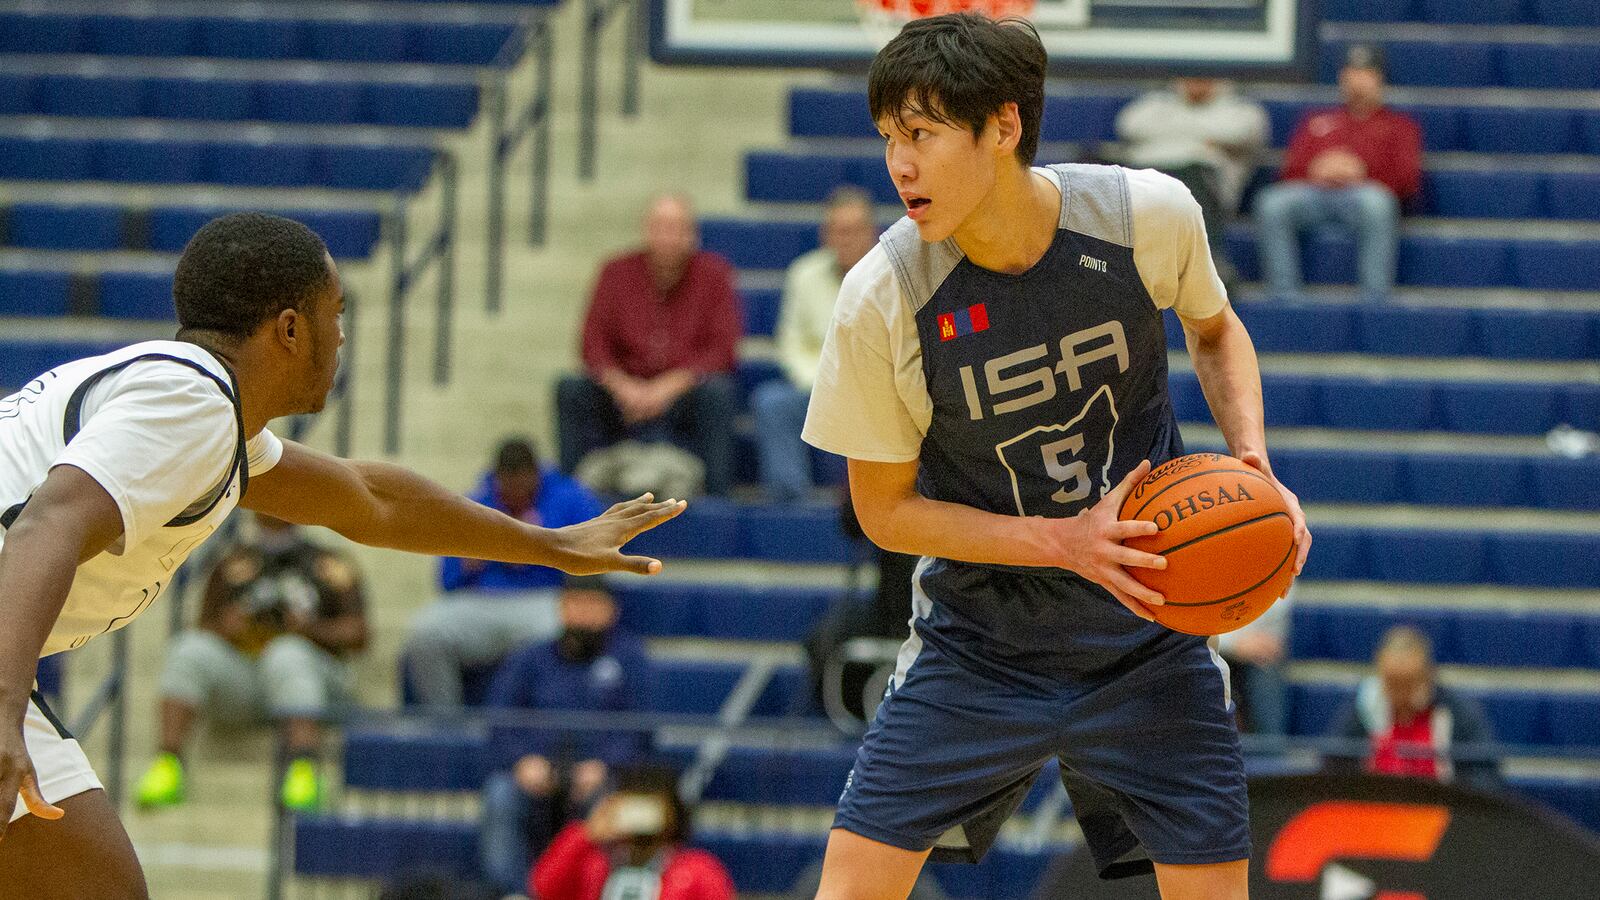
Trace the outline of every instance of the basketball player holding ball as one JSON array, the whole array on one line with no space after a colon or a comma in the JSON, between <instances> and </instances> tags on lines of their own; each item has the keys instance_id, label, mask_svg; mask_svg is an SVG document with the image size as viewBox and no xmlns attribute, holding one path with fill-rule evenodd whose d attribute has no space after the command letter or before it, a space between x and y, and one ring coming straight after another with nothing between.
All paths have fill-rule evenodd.
<instances>
[{"instance_id":1,"label":"basketball player holding ball","mask_svg":"<svg viewBox=\"0 0 1600 900\"><path fill-rule=\"evenodd\" d=\"M1152 171L1080 165L1035 168L1047 55L1028 23L958 14L910 22L877 56L869 74L869 107L885 144L886 163L908 213L844 279L803 432L809 444L848 457L851 494L865 532L884 549L922 556L913 583L913 630L840 798L818 895L823 900L904 899L928 859L978 860L1048 759L1056 756L1086 840L1103 878L1154 871L1164 900L1235 900L1246 897L1250 843L1245 779L1224 664L1206 642L1151 621L1163 598L1130 575L1129 567L1164 568L1165 560L1122 543L1159 530L1153 521L1119 521L1121 503L1152 467L1184 453L1168 394L1163 309L1179 315L1206 398L1232 452L1281 493L1297 545L1291 563L1298 572L1311 542L1299 503L1270 475L1257 358L1214 270L1198 205L1178 181Z\"/></svg>"},{"instance_id":2,"label":"basketball player holding ball","mask_svg":"<svg viewBox=\"0 0 1600 900\"><path fill-rule=\"evenodd\" d=\"M172 574L238 504L297 524L326 526L359 543L420 553L546 565L581 574L618 570L647 574L660 570L659 561L620 553L627 540L683 511L682 502L653 502L649 495L614 506L597 519L560 529L537 528L463 498L397 465L339 459L279 438L265 427L275 417L321 411L334 380L344 301L338 274L323 242L306 225L276 216L240 213L208 222L186 246L173 279L179 330L173 341L152 341L56 367L0 402L0 743L0 798L12 802L0 824L0 898L134 900L148 896L134 849L83 752L31 686L38 657L71 649L131 621L169 588Z\"/></svg>"}]
</instances>

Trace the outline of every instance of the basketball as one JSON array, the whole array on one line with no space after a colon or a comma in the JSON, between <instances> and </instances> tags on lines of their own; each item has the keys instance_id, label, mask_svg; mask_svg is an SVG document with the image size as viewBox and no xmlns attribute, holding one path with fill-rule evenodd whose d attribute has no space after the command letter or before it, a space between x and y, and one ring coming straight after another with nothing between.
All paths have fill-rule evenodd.
<instances>
[{"instance_id":1,"label":"basketball","mask_svg":"<svg viewBox=\"0 0 1600 900\"><path fill-rule=\"evenodd\" d=\"M1127 570L1143 584L1163 594L1166 605L1146 607L1158 622L1176 631L1198 635L1214 635L1236 630L1257 618L1288 590L1294 574L1295 545L1293 527L1281 494L1266 476L1236 458L1221 454L1205 453L1182 456L1156 468L1128 494L1119 513L1120 519L1154 521L1160 530L1156 534L1128 539L1126 546L1167 557L1166 570L1131 567Z\"/></svg>"}]
</instances>

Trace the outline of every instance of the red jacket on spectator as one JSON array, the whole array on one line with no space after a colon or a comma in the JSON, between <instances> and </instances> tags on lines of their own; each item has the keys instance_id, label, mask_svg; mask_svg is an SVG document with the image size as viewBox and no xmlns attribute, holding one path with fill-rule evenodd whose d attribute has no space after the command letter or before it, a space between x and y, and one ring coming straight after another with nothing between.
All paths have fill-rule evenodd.
<instances>
[{"instance_id":1,"label":"red jacket on spectator","mask_svg":"<svg viewBox=\"0 0 1600 900\"><path fill-rule=\"evenodd\" d=\"M528 882L529 894L542 900L599 900L612 870L606 850L590 840L584 822L572 822L560 832L531 870ZM716 857L706 851L694 849L671 850L662 873L659 900L734 900L736 892L730 876Z\"/></svg>"},{"instance_id":2,"label":"red jacket on spectator","mask_svg":"<svg viewBox=\"0 0 1600 900\"><path fill-rule=\"evenodd\" d=\"M1369 178L1385 185L1402 201L1417 195L1421 185L1422 136L1420 126L1410 117L1384 107L1363 118L1357 118L1341 107L1308 113L1297 126L1290 142L1281 178L1286 181L1307 179L1310 162L1324 151L1343 148L1364 161Z\"/></svg>"},{"instance_id":3,"label":"red jacket on spectator","mask_svg":"<svg viewBox=\"0 0 1600 900\"><path fill-rule=\"evenodd\" d=\"M606 369L618 369L635 378L653 378L671 370L688 369L702 375L732 372L743 325L731 266L722 256L702 250L692 256L679 283L664 296L655 288L645 253L636 252L610 260L602 269L583 325L582 358L589 376L597 379Z\"/></svg>"}]
</instances>

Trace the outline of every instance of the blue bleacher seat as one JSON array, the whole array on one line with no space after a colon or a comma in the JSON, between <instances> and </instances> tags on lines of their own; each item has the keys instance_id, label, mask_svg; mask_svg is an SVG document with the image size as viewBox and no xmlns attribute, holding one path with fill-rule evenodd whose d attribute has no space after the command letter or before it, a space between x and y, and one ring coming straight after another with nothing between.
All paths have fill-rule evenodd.
<instances>
[{"instance_id":1,"label":"blue bleacher seat","mask_svg":"<svg viewBox=\"0 0 1600 900\"><path fill-rule=\"evenodd\" d=\"M488 736L484 730L452 724L398 720L392 726L358 726L347 731L343 740L343 780L346 787L378 791L467 791L479 789L486 775Z\"/></svg>"},{"instance_id":2,"label":"blue bleacher seat","mask_svg":"<svg viewBox=\"0 0 1600 900\"><path fill-rule=\"evenodd\" d=\"M1600 544L1594 535L1580 533L1518 532L1492 533L1488 542L1489 576L1499 583L1546 587L1593 588L1600 583Z\"/></svg>"},{"instance_id":3,"label":"blue bleacher seat","mask_svg":"<svg viewBox=\"0 0 1600 900\"><path fill-rule=\"evenodd\" d=\"M1564 390L1563 403L1558 415L1559 421L1593 431L1600 422L1600 384L1570 384ZM1600 331L1597 331L1597 344L1600 344Z\"/></svg>"},{"instance_id":4,"label":"blue bleacher seat","mask_svg":"<svg viewBox=\"0 0 1600 900\"><path fill-rule=\"evenodd\" d=\"M1534 21L1542 25L1555 26L1600 27L1600 7L1589 0L1529 0L1534 13Z\"/></svg>"},{"instance_id":5,"label":"blue bleacher seat","mask_svg":"<svg viewBox=\"0 0 1600 900\"><path fill-rule=\"evenodd\" d=\"M735 267L750 269L782 269L799 256L815 248L819 240L815 224L807 222L765 222L707 218L701 225L702 245L728 258Z\"/></svg>"},{"instance_id":6,"label":"blue bleacher seat","mask_svg":"<svg viewBox=\"0 0 1600 900\"><path fill-rule=\"evenodd\" d=\"M172 277L170 273L158 272L106 272L99 278L99 306L101 315L114 318L153 320L170 320L176 317L172 295Z\"/></svg>"},{"instance_id":7,"label":"blue bleacher seat","mask_svg":"<svg viewBox=\"0 0 1600 900\"><path fill-rule=\"evenodd\" d=\"M207 180L242 186L270 186L289 187L314 183L313 164L316 152L311 145L285 142L225 142L208 145L209 169Z\"/></svg>"},{"instance_id":8,"label":"blue bleacher seat","mask_svg":"<svg viewBox=\"0 0 1600 900\"><path fill-rule=\"evenodd\" d=\"M1388 79L1392 84L1449 87L1484 87L1497 85L1496 45L1486 42L1470 42L1457 39L1448 41L1402 40L1385 42ZM1485 3L1474 6L1488 7L1493 4Z\"/></svg>"},{"instance_id":9,"label":"blue bleacher seat","mask_svg":"<svg viewBox=\"0 0 1600 900\"><path fill-rule=\"evenodd\" d=\"M1532 498L1536 505L1546 508L1600 511L1600 458L1591 457L1576 459L1549 457L1532 459L1528 464L1532 489Z\"/></svg>"},{"instance_id":10,"label":"blue bleacher seat","mask_svg":"<svg viewBox=\"0 0 1600 900\"><path fill-rule=\"evenodd\" d=\"M1409 21L1414 18L1414 0L1326 0L1322 5L1322 16L1328 21L1392 22Z\"/></svg>"},{"instance_id":11,"label":"blue bleacher seat","mask_svg":"<svg viewBox=\"0 0 1600 900\"><path fill-rule=\"evenodd\" d=\"M81 177L93 177L109 181L164 183L192 183L215 179L205 144L199 142L155 139L113 139L96 142L94 173L85 172Z\"/></svg>"},{"instance_id":12,"label":"blue bleacher seat","mask_svg":"<svg viewBox=\"0 0 1600 900\"><path fill-rule=\"evenodd\" d=\"M325 174L323 182L327 187L418 191L429 177L434 154L431 148L412 146L358 145L329 145L321 150L321 166Z\"/></svg>"},{"instance_id":13,"label":"blue bleacher seat","mask_svg":"<svg viewBox=\"0 0 1600 900\"><path fill-rule=\"evenodd\" d=\"M60 205L45 203L21 203L10 208L8 242L11 246L55 250L115 250L123 247L122 212L118 207L92 204Z\"/></svg>"},{"instance_id":14,"label":"blue bleacher seat","mask_svg":"<svg viewBox=\"0 0 1600 900\"><path fill-rule=\"evenodd\" d=\"M68 272L57 270L0 270L0 316L60 316L68 313L71 278ZM15 387L16 383L7 383L5 375L0 375L0 385Z\"/></svg>"},{"instance_id":15,"label":"blue bleacher seat","mask_svg":"<svg viewBox=\"0 0 1600 900\"><path fill-rule=\"evenodd\" d=\"M1309 376L1273 373L1263 378L1264 405L1267 418L1271 424L1282 427L1316 427L1322 425L1324 420L1320 402L1321 391L1318 380ZM1188 378L1193 383L1193 375ZM1195 388L1198 393L1198 386L1195 382Z\"/></svg>"},{"instance_id":16,"label":"blue bleacher seat","mask_svg":"<svg viewBox=\"0 0 1600 900\"><path fill-rule=\"evenodd\" d=\"M439 83L375 83L364 86L364 121L382 125L442 128L462 128L468 126L477 112L478 98L476 85L466 82L443 82Z\"/></svg>"},{"instance_id":17,"label":"blue bleacher seat","mask_svg":"<svg viewBox=\"0 0 1600 900\"><path fill-rule=\"evenodd\" d=\"M1419 0L1416 12L1418 21L1446 24L1514 24L1524 21L1526 16L1525 0L1451 0Z\"/></svg>"},{"instance_id":18,"label":"blue bleacher seat","mask_svg":"<svg viewBox=\"0 0 1600 900\"><path fill-rule=\"evenodd\" d=\"M1520 745L1549 743L1548 712L1545 695L1536 691L1506 690L1466 692L1481 704L1487 716L1495 740Z\"/></svg>"},{"instance_id":19,"label":"blue bleacher seat","mask_svg":"<svg viewBox=\"0 0 1600 900\"><path fill-rule=\"evenodd\" d=\"M1041 140L1049 141L1097 142L1115 140L1114 124L1117 113L1134 97L1130 94L1106 95L1046 96L1045 110L1041 125Z\"/></svg>"},{"instance_id":20,"label":"blue bleacher seat","mask_svg":"<svg viewBox=\"0 0 1600 900\"><path fill-rule=\"evenodd\" d=\"M1477 107L1465 109L1465 131L1471 150L1483 153L1567 153L1577 151L1576 115L1573 110L1537 107L1523 108L1495 107Z\"/></svg>"},{"instance_id":21,"label":"blue bleacher seat","mask_svg":"<svg viewBox=\"0 0 1600 900\"><path fill-rule=\"evenodd\" d=\"M1449 430L1478 433L1515 434L1542 434L1554 426L1561 396L1560 386L1546 383L1439 382L1435 388L1444 424Z\"/></svg>"},{"instance_id":22,"label":"blue bleacher seat","mask_svg":"<svg viewBox=\"0 0 1600 900\"><path fill-rule=\"evenodd\" d=\"M1403 104L1397 103L1391 107L1412 117L1421 126L1424 150L1434 152L1447 152L1473 149L1468 142L1465 124L1465 110L1460 107L1440 105ZM1540 151L1518 150L1509 152L1536 152Z\"/></svg>"},{"instance_id":23,"label":"blue bleacher seat","mask_svg":"<svg viewBox=\"0 0 1600 900\"><path fill-rule=\"evenodd\" d=\"M36 97L36 111L44 114L65 116L130 117L142 115L146 86L144 79L112 76L100 77L60 74L39 76Z\"/></svg>"},{"instance_id":24,"label":"blue bleacher seat","mask_svg":"<svg viewBox=\"0 0 1600 900\"><path fill-rule=\"evenodd\" d=\"M1399 281L1403 284L1421 286L1484 287L1506 285L1510 276L1511 242L1496 238L1470 238L1433 235L1407 235L1402 237L1399 249ZM1342 279L1347 282L1354 281L1353 263L1350 271Z\"/></svg>"},{"instance_id":25,"label":"blue bleacher seat","mask_svg":"<svg viewBox=\"0 0 1600 900\"><path fill-rule=\"evenodd\" d=\"M260 118L269 121L344 124L360 121L362 84L354 82L329 81L319 77L292 80L267 80L259 82L256 87Z\"/></svg>"},{"instance_id":26,"label":"blue bleacher seat","mask_svg":"<svg viewBox=\"0 0 1600 900\"><path fill-rule=\"evenodd\" d=\"M381 217L375 210L286 210L282 214L306 224L323 239L331 255L336 258L363 258L370 256L380 237Z\"/></svg>"},{"instance_id":27,"label":"blue bleacher seat","mask_svg":"<svg viewBox=\"0 0 1600 900\"><path fill-rule=\"evenodd\" d=\"M201 23L200 45L204 55L225 58L254 59L290 59L306 55L306 23L292 19L241 17L230 17L205 18Z\"/></svg>"},{"instance_id":28,"label":"blue bleacher seat","mask_svg":"<svg viewBox=\"0 0 1600 900\"><path fill-rule=\"evenodd\" d=\"M1600 219L1600 173L1578 172L1558 172L1547 174L1544 178L1544 194L1542 206L1545 215L1552 218L1593 220ZM1600 60L1595 64L1600 67Z\"/></svg>"},{"instance_id":29,"label":"blue bleacher seat","mask_svg":"<svg viewBox=\"0 0 1600 900\"><path fill-rule=\"evenodd\" d=\"M1566 41L1551 43L1510 43L1502 45L1500 51L1501 80L1506 86L1522 88L1578 90L1600 88L1600 45Z\"/></svg>"},{"instance_id":30,"label":"blue bleacher seat","mask_svg":"<svg viewBox=\"0 0 1600 900\"><path fill-rule=\"evenodd\" d=\"M34 111L36 85L33 77L23 73L0 73L0 114L11 115L28 115Z\"/></svg>"},{"instance_id":31,"label":"blue bleacher seat","mask_svg":"<svg viewBox=\"0 0 1600 900\"><path fill-rule=\"evenodd\" d=\"M1590 694L1553 694L1546 697L1547 720L1551 741L1557 744L1590 748L1600 748L1600 695Z\"/></svg>"},{"instance_id":32,"label":"blue bleacher seat","mask_svg":"<svg viewBox=\"0 0 1600 900\"><path fill-rule=\"evenodd\" d=\"M458 64L487 65L495 61L515 32L514 26L491 23L441 23L419 24L413 39L413 57L419 61L440 64Z\"/></svg>"},{"instance_id":33,"label":"blue bleacher seat","mask_svg":"<svg viewBox=\"0 0 1600 900\"><path fill-rule=\"evenodd\" d=\"M1327 427L1357 429L1396 430L1427 430L1436 423L1435 406L1435 387L1431 382L1349 377L1322 378L1320 386L1323 420Z\"/></svg>"},{"instance_id":34,"label":"blue bleacher seat","mask_svg":"<svg viewBox=\"0 0 1600 900\"><path fill-rule=\"evenodd\" d=\"M393 22L373 19L357 21L326 21L314 23L310 28L308 47L311 56L316 59L373 62L405 62L408 58L408 46L410 38L410 26L403 22Z\"/></svg>"},{"instance_id":35,"label":"blue bleacher seat","mask_svg":"<svg viewBox=\"0 0 1600 900\"><path fill-rule=\"evenodd\" d=\"M1560 612L1525 612L1453 610L1455 637L1460 654L1458 661L1474 665L1518 667L1560 667L1583 664L1575 646L1579 628L1578 616Z\"/></svg>"},{"instance_id":36,"label":"blue bleacher seat","mask_svg":"<svg viewBox=\"0 0 1600 900\"><path fill-rule=\"evenodd\" d=\"M1477 333L1477 345L1486 356L1505 359L1557 359L1578 360L1600 356L1600 351L1592 337L1595 323L1600 321L1600 317L1592 313L1566 310L1484 309L1473 312Z\"/></svg>"},{"instance_id":37,"label":"blue bleacher seat","mask_svg":"<svg viewBox=\"0 0 1600 900\"><path fill-rule=\"evenodd\" d=\"M1303 501L1318 503L1390 503L1403 501L1401 484L1402 456L1394 452L1345 451L1318 449L1281 448L1273 451L1272 460L1275 474L1292 488Z\"/></svg>"},{"instance_id":38,"label":"blue bleacher seat","mask_svg":"<svg viewBox=\"0 0 1600 900\"><path fill-rule=\"evenodd\" d=\"M154 78L149 81L148 111L153 117L207 120L240 120L258 117L254 83L248 80L216 78Z\"/></svg>"},{"instance_id":39,"label":"blue bleacher seat","mask_svg":"<svg viewBox=\"0 0 1600 900\"><path fill-rule=\"evenodd\" d=\"M1354 335L1356 310L1350 306L1312 303L1269 302L1252 304L1236 303L1236 309L1259 349L1274 352L1352 352L1356 346Z\"/></svg>"},{"instance_id":40,"label":"blue bleacher seat","mask_svg":"<svg viewBox=\"0 0 1600 900\"><path fill-rule=\"evenodd\" d=\"M1508 787L1594 831L1600 831L1600 780L1585 777L1537 776L1518 774L1507 778Z\"/></svg>"},{"instance_id":41,"label":"blue bleacher seat","mask_svg":"<svg viewBox=\"0 0 1600 900\"><path fill-rule=\"evenodd\" d=\"M774 289L747 289L740 289L743 317L746 333L755 336L770 336L774 334L781 310L781 291Z\"/></svg>"},{"instance_id":42,"label":"blue bleacher seat","mask_svg":"<svg viewBox=\"0 0 1600 900\"><path fill-rule=\"evenodd\" d=\"M819 88L796 88L789 92L789 134L797 136L837 137L862 137L873 136L877 133L870 117L864 91L841 91Z\"/></svg>"},{"instance_id":43,"label":"blue bleacher seat","mask_svg":"<svg viewBox=\"0 0 1600 900\"><path fill-rule=\"evenodd\" d=\"M359 816L301 815L294 819L294 871L300 875L336 877L385 878L422 869L443 869L468 878L477 872L478 822L461 820L404 820Z\"/></svg>"},{"instance_id":44,"label":"blue bleacher seat","mask_svg":"<svg viewBox=\"0 0 1600 900\"><path fill-rule=\"evenodd\" d=\"M1557 290L1600 290L1600 241L1586 240L1573 240L1521 239L1513 242L1512 264L1514 284L1525 288Z\"/></svg>"},{"instance_id":45,"label":"blue bleacher seat","mask_svg":"<svg viewBox=\"0 0 1600 900\"><path fill-rule=\"evenodd\" d=\"M1584 111L1580 116L1578 125L1579 137L1583 151L1589 154L1600 154L1600 111L1594 110Z\"/></svg>"},{"instance_id":46,"label":"blue bleacher seat","mask_svg":"<svg viewBox=\"0 0 1600 900\"><path fill-rule=\"evenodd\" d=\"M1463 218L1537 218L1543 214L1541 186L1546 177L1541 173L1528 172L1441 170L1425 172L1423 194L1427 212L1436 216Z\"/></svg>"},{"instance_id":47,"label":"blue bleacher seat","mask_svg":"<svg viewBox=\"0 0 1600 900\"><path fill-rule=\"evenodd\" d=\"M13 10L0 14L0 53L53 53L64 54L84 52L85 48L83 17L77 15Z\"/></svg>"},{"instance_id":48,"label":"blue bleacher seat","mask_svg":"<svg viewBox=\"0 0 1600 900\"><path fill-rule=\"evenodd\" d=\"M1289 686L1290 734L1318 736L1327 734L1340 710L1354 693L1354 685L1315 683L1293 683Z\"/></svg>"},{"instance_id":49,"label":"blue bleacher seat","mask_svg":"<svg viewBox=\"0 0 1600 900\"><path fill-rule=\"evenodd\" d=\"M1419 452L1405 456L1402 501L1418 504L1487 507L1531 505L1525 469L1518 458L1492 455L1427 453Z\"/></svg>"},{"instance_id":50,"label":"blue bleacher seat","mask_svg":"<svg viewBox=\"0 0 1600 900\"><path fill-rule=\"evenodd\" d=\"M1445 307L1366 306L1360 309L1358 316L1361 350L1371 354L1405 356L1455 356L1468 355L1474 350L1475 322L1471 310Z\"/></svg>"},{"instance_id":51,"label":"blue bleacher seat","mask_svg":"<svg viewBox=\"0 0 1600 900\"><path fill-rule=\"evenodd\" d=\"M838 512L832 505L802 505L774 507L751 507L745 513L746 533L750 555L760 559L789 562L845 562L852 558L849 544L841 529Z\"/></svg>"},{"instance_id":52,"label":"blue bleacher seat","mask_svg":"<svg viewBox=\"0 0 1600 900\"><path fill-rule=\"evenodd\" d=\"M1486 538L1482 532L1410 529L1372 528L1367 540L1373 572L1380 580L1423 583L1474 584L1485 579Z\"/></svg>"},{"instance_id":53,"label":"blue bleacher seat","mask_svg":"<svg viewBox=\"0 0 1600 900\"><path fill-rule=\"evenodd\" d=\"M82 180L90 177L93 161L94 143L87 140L12 136L0 136L0 172L11 178L61 180Z\"/></svg>"},{"instance_id":54,"label":"blue bleacher seat","mask_svg":"<svg viewBox=\"0 0 1600 900\"><path fill-rule=\"evenodd\" d=\"M178 17L124 15L92 15L85 20L86 51L94 54L128 56L161 56L172 57L193 56L197 47L198 25L193 19Z\"/></svg>"}]
</instances>

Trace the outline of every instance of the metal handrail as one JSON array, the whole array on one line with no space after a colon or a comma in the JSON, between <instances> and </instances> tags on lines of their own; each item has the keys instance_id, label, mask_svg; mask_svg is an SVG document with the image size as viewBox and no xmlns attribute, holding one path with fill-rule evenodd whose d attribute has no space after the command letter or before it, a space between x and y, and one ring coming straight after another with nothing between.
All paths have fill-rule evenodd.
<instances>
[{"instance_id":1,"label":"metal handrail","mask_svg":"<svg viewBox=\"0 0 1600 900\"><path fill-rule=\"evenodd\" d=\"M642 0L584 0L584 26L579 105L579 177L586 182L595 177L598 146L599 43L601 35L619 9L626 7L630 9L628 39L624 42L623 59L624 66L621 112L631 118L638 113L641 59L645 51L647 4Z\"/></svg>"},{"instance_id":2,"label":"metal handrail","mask_svg":"<svg viewBox=\"0 0 1600 900\"><path fill-rule=\"evenodd\" d=\"M388 455L399 453L405 347L404 333L407 298L411 289L434 264L438 263L437 311L434 374L435 384L445 384L448 379L450 360L451 315L453 308L455 233L458 180L458 165L453 153L441 147L437 149L433 170L441 182L439 224L429 235L416 259L408 262L408 218L405 205L411 194L396 191L385 225L391 248L390 275L390 314L387 345L384 448Z\"/></svg>"},{"instance_id":3,"label":"metal handrail","mask_svg":"<svg viewBox=\"0 0 1600 900\"><path fill-rule=\"evenodd\" d=\"M509 75L505 73L485 84L484 89L490 120L490 147L486 205L486 307L488 312L497 313L503 308L506 202L505 173L510 158L531 134L532 140L528 244L541 246L546 238L548 218L554 44L552 22L548 12L532 14L521 34L524 51L530 44L536 56L536 75L534 89L515 121L508 124Z\"/></svg>"}]
</instances>

